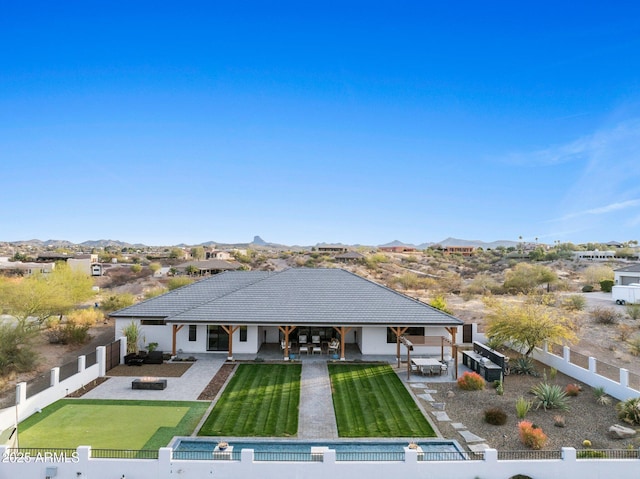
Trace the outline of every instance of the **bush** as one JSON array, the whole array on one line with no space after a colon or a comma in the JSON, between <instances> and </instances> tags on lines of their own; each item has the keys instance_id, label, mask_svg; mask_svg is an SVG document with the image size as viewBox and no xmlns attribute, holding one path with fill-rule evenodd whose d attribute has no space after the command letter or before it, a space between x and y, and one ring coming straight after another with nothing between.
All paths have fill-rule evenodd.
<instances>
[{"instance_id":1,"label":"bush","mask_svg":"<svg viewBox=\"0 0 640 479\"><path fill-rule=\"evenodd\" d=\"M484 411L484 420L489 424L493 425L497 425L497 426L506 424L507 420L507 416L506 412L502 409L498 407L494 407Z\"/></svg>"},{"instance_id":2,"label":"bush","mask_svg":"<svg viewBox=\"0 0 640 479\"><path fill-rule=\"evenodd\" d=\"M79 325L85 325L92 326L99 322L102 322L104 319L104 313L100 309L94 308L87 308L83 309L74 310L66 316L68 322Z\"/></svg>"},{"instance_id":3,"label":"bush","mask_svg":"<svg viewBox=\"0 0 640 479\"><path fill-rule=\"evenodd\" d=\"M577 453L576 457L579 459L591 459L606 458L608 454L604 451L588 449L586 450L577 451Z\"/></svg>"},{"instance_id":4,"label":"bush","mask_svg":"<svg viewBox=\"0 0 640 479\"><path fill-rule=\"evenodd\" d=\"M518 425L520 441L526 446L536 450L542 449L547 442L548 438L540 428L528 421L521 421Z\"/></svg>"},{"instance_id":5,"label":"bush","mask_svg":"<svg viewBox=\"0 0 640 479\"><path fill-rule=\"evenodd\" d=\"M575 384L571 383L573 384L568 384L565 389L565 394L568 396L573 397L578 396L581 390L581 388L579 385Z\"/></svg>"},{"instance_id":6,"label":"bush","mask_svg":"<svg viewBox=\"0 0 640 479\"><path fill-rule=\"evenodd\" d=\"M610 293L614 284L614 281L610 280L603 280L599 282L601 290L601 291L605 292Z\"/></svg>"},{"instance_id":7,"label":"bush","mask_svg":"<svg viewBox=\"0 0 640 479\"><path fill-rule=\"evenodd\" d=\"M631 319L636 320L640 319L640 304L627 304L626 307L626 312L627 316Z\"/></svg>"},{"instance_id":8,"label":"bush","mask_svg":"<svg viewBox=\"0 0 640 479\"><path fill-rule=\"evenodd\" d=\"M109 296L108 298L102 301L101 306L102 309L107 312L111 312L133 305L135 301L134 295L127 293L122 294L118 294Z\"/></svg>"},{"instance_id":9,"label":"bush","mask_svg":"<svg viewBox=\"0 0 640 479\"><path fill-rule=\"evenodd\" d=\"M586 299L581 295L576 294L568 296L562 301L561 306L564 309L570 311L581 311L585 309L586 303Z\"/></svg>"},{"instance_id":10,"label":"bush","mask_svg":"<svg viewBox=\"0 0 640 479\"><path fill-rule=\"evenodd\" d=\"M523 419L530 410L532 406L531 401L525 399L524 397L520 396L516 401L515 407L517 416L519 419Z\"/></svg>"},{"instance_id":11,"label":"bush","mask_svg":"<svg viewBox=\"0 0 640 479\"><path fill-rule=\"evenodd\" d=\"M3 376L13 372L22 372L29 371L35 367L37 361L37 357L31 346L31 341L37 332L35 328L31 328L26 326L21 323L15 324L10 324L6 323L0 323L0 374Z\"/></svg>"},{"instance_id":12,"label":"bush","mask_svg":"<svg viewBox=\"0 0 640 479\"><path fill-rule=\"evenodd\" d=\"M531 391L536 397L538 401L536 409L543 407L544 410L551 409L568 410L567 397L566 393L557 385L552 385L542 382L532 388Z\"/></svg>"},{"instance_id":13,"label":"bush","mask_svg":"<svg viewBox=\"0 0 640 479\"><path fill-rule=\"evenodd\" d=\"M615 324L620 318L620 314L615 310L611 308L601 307L594 307L590 312L591 316L595 322L606 325L611 324Z\"/></svg>"},{"instance_id":14,"label":"bush","mask_svg":"<svg viewBox=\"0 0 640 479\"><path fill-rule=\"evenodd\" d=\"M194 282L194 280L188 277L174 277L169 280L167 284L169 291L188 285Z\"/></svg>"},{"instance_id":15,"label":"bush","mask_svg":"<svg viewBox=\"0 0 640 479\"><path fill-rule=\"evenodd\" d=\"M592 292L594 291L594 287L591 285L586 285L582 287L582 292L587 293Z\"/></svg>"},{"instance_id":16,"label":"bush","mask_svg":"<svg viewBox=\"0 0 640 479\"><path fill-rule=\"evenodd\" d=\"M630 353L634 356L640 356L640 337L636 337L630 340L629 341Z\"/></svg>"},{"instance_id":17,"label":"bush","mask_svg":"<svg viewBox=\"0 0 640 479\"><path fill-rule=\"evenodd\" d=\"M483 377L478 374L474 372L470 372L466 371L468 372L464 372L462 376L458 378L457 383L459 388L463 390L481 390L485 388L485 381Z\"/></svg>"},{"instance_id":18,"label":"bush","mask_svg":"<svg viewBox=\"0 0 640 479\"><path fill-rule=\"evenodd\" d=\"M616 405L616 409L618 413L619 419L631 425L640 425L640 397L635 397L622 402L620 402Z\"/></svg>"}]
</instances>

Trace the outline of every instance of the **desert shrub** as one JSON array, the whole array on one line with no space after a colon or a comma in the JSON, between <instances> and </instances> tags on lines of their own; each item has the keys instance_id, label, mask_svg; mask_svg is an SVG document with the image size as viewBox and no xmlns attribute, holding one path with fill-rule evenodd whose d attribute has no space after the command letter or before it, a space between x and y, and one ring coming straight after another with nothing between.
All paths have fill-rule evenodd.
<instances>
[{"instance_id":1,"label":"desert shrub","mask_svg":"<svg viewBox=\"0 0 640 479\"><path fill-rule=\"evenodd\" d=\"M158 296L167 292L168 290L165 288L161 287L158 287L145 291L144 296L145 299L150 299Z\"/></svg>"},{"instance_id":2,"label":"desert shrub","mask_svg":"<svg viewBox=\"0 0 640 479\"><path fill-rule=\"evenodd\" d=\"M15 372L22 372L29 371L35 367L37 361L37 357L32 348L31 342L33 338L37 333L36 329L27 326L21 323L14 324L10 324L6 322L0 322L0 375L5 376Z\"/></svg>"},{"instance_id":3,"label":"desert shrub","mask_svg":"<svg viewBox=\"0 0 640 479\"><path fill-rule=\"evenodd\" d=\"M522 356L524 357L518 357L513 363L510 368L512 372L521 375L526 375L537 376L537 372L535 368L533 360L531 358Z\"/></svg>"},{"instance_id":4,"label":"desert shrub","mask_svg":"<svg viewBox=\"0 0 640 479\"><path fill-rule=\"evenodd\" d=\"M631 319L636 320L640 319L640 304L627 304L626 307L626 315Z\"/></svg>"},{"instance_id":5,"label":"desert shrub","mask_svg":"<svg viewBox=\"0 0 640 479\"><path fill-rule=\"evenodd\" d=\"M71 312L66 316L68 322L79 325L87 325L92 326L99 322L104 321L104 313L100 309L94 308L88 308L82 309L75 310Z\"/></svg>"},{"instance_id":6,"label":"desert shrub","mask_svg":"<svg viewBox=\"0 0 640 479\"><path fill-rule=\"evenodd\" d=\"M162 266L160 263L156 262L151 262L148 266L149 268L154 274L158 272L162 267Z\"/></svg>"},{"instance_id":7,"label":"desert shrub","mask_svg":"<svg viewBox=\"0 0 640 479\"><path fill-rule=\"evenodd\" d=\"M488 409L484 411L484 419L488 424L495 425L502 425L506 424L507 420L507 415L505 411L501 408L497 407L493 407Z\"/></svg>"},{"instance_id":8,"label":"desert shrub","mask_svg":"<svg viewBox=\"0 0 640 479\"><path fill-rule=\"evenodd\" d=\"M590 310L590 314L593 320L598 323L607 325L610 324L615 324L620 318L620 314L615 310L611 308L603 307L596 307Z\"/></svg>"},{"instance_id":9,"label":"desert shrub","mask_svg":"<svg viewBox=\"0 0 640 479\"><path fill-rule=\"evenodd\" d=\"M568 396L573 397L578 396L581 390L581 388L578 384L570 383L572 384L568 384L565 388L565 394Z\"/></svg>"},{"instance_id":10,"label":"desert shrub","mask_svg":"<svg viewBox=\"0 0 640 479\"><path fill-rule=\"evenodd\" d=\"M627 324L620 324L617 328L618 334L618 338L620 341L625 342L630 338L633 333L635 329L631 326Z\"/></svg>"},{"instance_id":11,"label":"desert shrub","mask_svg":"<svg viewBox=\"0 0 640 479\"><path fill-rule=\"evenodd\" d=\"M70 322L66 322L63 327L63 344L82 344L86 342L89 336L88 333L89 325L85 324L75 324Z\"/></svg>"},{"instance_id":12,"label":"desert shrub","mask_svg":"<svg viewBox=\"0 0 640 479\"><path fill-rule=\"evenodd\" d=\"M633 339L629 340L629 344L630 352L633 356L640 356L640 337L634 337Z\"/></svg>"},{"instance_id":13,"label":"desert shrub","mask_svg":"<svg viewBox=\"0 0 640 479\"><path fill-rule=\"evenodd\" d=\"M574 294L576 295L571 295L564 298L561 304L562 308L569 311L581 311L585 308L586 304L586 299L582 295Z\"/></svg>"},{"instance_id":14,"label":"desert shrub","mask_svg":"<svg viewBox=\"0 0 640 479\"><path fill-rule=\"evenodd\" d=\"M134 273L138 273L142 271L142 266L139 264L135 264L131 265L131 271Z\"/></svg>"},{"instance_id":15,"label":"desert shrub","mask_svg":"<svg viewBox=\"0 0 640 479\"><path fill-rule=\"evenodd\" d=\"M599 387L595 387L593 391L594 397L597 403L601 405L610 405L611 403L611 399L606 393L605 387L601 386L597 386Z\"/></svg>"},{"instance_id":16,"label":"desert shrub","mask_svg":"<svg viewBox=\"0 0 640 479\"><path fill-rule=\"evenodd\" d=\"M601 291L610 293L614 284L613 280L606 279L608 280L603 280L599 282L601 290Z\"/></svg>"},{"instance_id":17,"label":"desert shrub","mask_svg":"<svg viewBox=\"0 0 640 479\"><path fill-rule=\"evenodd\" d=\"M167 284L167 288L171 291L178 288L191 284L195 281L191 278L187 277L174 277L169 280Z\"/></svg>"},{"instance_id":18,"label":"desert shrub","mask_svg":"<svg viewBox=\"0 0 640 479\"><path fill-rule=\"evenodd\" d=\"M543 410L551 409L568 410L567 395L558 385L552 385L542 381L531 389L532 394L537 398L538 402L536 406L536 410L543 406Z\"/></svg>"},{"instance_id":19,"label":"desert shrub","mask_svg":"<svg viewBox=\"0 0 640 479\"><path fill-rule=\"evenodd\" d=\"M476 275L466 288L467 291L474 294L480 294L484 295L497 292L502 288L501 284L487 274L480 274Z\"/></svg>"},{"instance_id":20,"label":"desert shrub","mask_svg":"<svg viewBox=\"0 0 640 479\"><path fill-rule=\"evenodd\" d=\"M457 383L459 388L463 390L481 390L485 388L485 381L483 377L478 374L474 372L467 372L462 373L464 374L458 378Z\"/></svg>"},{"instance_id":21,"label":"desert shrub","mask_svg":"<svg viewBox=\"0 0 640 479\"><path fill-rule=\"evenodd\" d=\"M559 415L555 415L557 416L554 416L554 426L562 428L566 426L566 422L564 416Z\"/></svg>"},{"instance_id":22,"label":"desert shrub","mask_svg":"<svg viewBox=\"0 0 640 479\"><path fill-rule=\"evenodd\" d=\"M452 314L452 312L447 306L446 300L443 295L438 295L432 299L429 303L429 305L435 308L448 314Z\"/></svg>"},{"instance_id":23,"label":"desert shrub","mask_svg":"<svg viewBox=\"0 0 640 479\"><path fill-rule=\"evenodd\" d=\"M620 402L616 405L616 409L618 413L619 418L623 421L631 425L640 425L640 396L635 398L631 398L625 401Z\"/></svg>"},{"instance_id":24,"label":"desert shrub","mask_svg":"<svg viewBox=\"0 0 640 479\"><path fill-rule=\"evenodd\" d=\"M111 312L133 305L135 301L134 295L127 293L122 294L118 294L112 295L102 301L101 306L102 309L107 312Z\"/></svg>"},{"instance_id":25,"label":"desert shrub","mask_svg":"<svg viewBox=\"0 0 640 479\"><path fill-rule=\"evenodd\" d=\"M518 425L520 441L526 446L537 450L543 448L548 439L542 430L542 429L533 424L529 421L523 420Z\"/></svg>"},{"instance_id":26,"label":"desert shrub","mask_svg":"<svg viewBox=\"0 0 640 479\"><path fill-rule=\"evenodd\" d=\"M591 285L586 285L582 287L582 292L587 293L592 292L594 291L594 287Z\"/></svg>"},{"instance_id":27,"label":"desert shrub","mask_svg":"<svg viewBox=\"0 0 640 479\"><path fill-rule=\"evenodd\" d=\"M497 350L501 348L504 344L504 343L501 338L500 339L497 335L492 337L488 338L486 342L486 346L494 350Z\"/></svg>"},{"instance_id":28,"label":"desert shrub","mask_svg":"<svg viewBox=\"0 0 640 479\"><path fill-rule=\"evenodd\" d=\"M604 451L599 450L585 449L587 450L583 450L577 451L576 457L579 459L589 459L606 458L608 454Z\"/></svg>"},{"instance_id":29,"label":"desert shrub","mask_svg":"<svg viewBox=\"0 0 640 479\"><path fill-rule=\"evenodd\" d=\"M532 402L528 400L521 396L516 400L515 406L517 417L522 420L530 410L532 406Z\"/></svg>"}]
</instances>

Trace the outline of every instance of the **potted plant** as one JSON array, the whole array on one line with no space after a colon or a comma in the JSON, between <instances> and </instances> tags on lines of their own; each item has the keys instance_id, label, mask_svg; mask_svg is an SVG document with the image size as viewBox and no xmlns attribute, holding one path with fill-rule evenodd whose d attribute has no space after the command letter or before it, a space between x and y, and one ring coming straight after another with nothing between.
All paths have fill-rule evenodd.
<instances>
[{"instance_id":1,"label":"potted plant","mask_svg":"<svg viewBox=\"0 0 640 479\"><path fill-rule=\"evenodd\" d=\"M226 450L229 446L229 444L225 441L221 441L219 442L218 442L217 446L220 451L222 451Z\"/></svg>"}]
</instances>

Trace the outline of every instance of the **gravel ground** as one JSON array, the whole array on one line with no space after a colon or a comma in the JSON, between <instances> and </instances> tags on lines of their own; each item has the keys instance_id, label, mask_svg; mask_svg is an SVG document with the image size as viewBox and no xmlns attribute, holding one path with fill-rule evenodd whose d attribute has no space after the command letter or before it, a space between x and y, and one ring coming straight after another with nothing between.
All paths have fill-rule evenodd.
<instances>
[{"instance_id":1,"label":"gravel ground","mask_svg":"<svg viewBox=\"0 0 640 479\"><path fill-rule=\"evenodd\" d=\"M466 391L459 389L455 383L427 383L429 388L439 392L432 394L435 401L445 403L445 411L452 421L464 424L469 431L483 438L490 447L502 450L519 450L527 448L519 441L517 425L519 421L515 409L516 400L521 396L531 400L536 399L530 392L531 388L542 381L543 377L508 375L504 382L504 395L498 395L492 384L487 384L487 389L480 391ZM562 447L573 447L583 449L582 441L586 439L590 440L594 449L624 449L631 446L636 448L640 447L640 438L621 440L608 438L608 428L612 425L621 423L614 406L619 401L613 400L611 405L605 406L596 403L592 388L581 383L582 389L578 396L568 398L570 409L566 411L535 409L535 405L525 418L542 428L549 439L543 450L558 450ZM508 415L507 423L502 426L491 425L483 421L483 412L490 407L501 407ZM457 439L462 445L466 443L449 422L436 422L437 426L446 438ZM564 387L575 381L559 372L553 381L548 377L548 382ZM555 415L564 415L566 426L562 428L554 426ZM419 399L428 411L435 411L430 403ZM538 366L538 371L542 371L542 367Z\"/></svg>"}]
</instances>

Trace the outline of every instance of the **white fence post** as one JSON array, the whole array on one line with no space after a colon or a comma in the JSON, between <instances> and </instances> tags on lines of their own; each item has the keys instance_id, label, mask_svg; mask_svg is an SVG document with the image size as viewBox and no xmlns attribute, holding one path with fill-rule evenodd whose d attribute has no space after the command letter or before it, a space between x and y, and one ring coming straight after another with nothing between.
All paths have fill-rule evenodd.
<instances>
[{"instance_id":1,"label":"white fence post","mask_svg":"<svg viewBox=\"0 0 640 479\"><path fill-rule=\"evenodd\" d=\"M628 370L624 368L620 368L620 384L622 387L629 388L629 372Z\"/></svg>"},{"instance_id":2,"label":"white fence post","mask_svg":"<svg viewBox=\"0 0 640 479\"><path fill-rule=\"evenodd\" d=\"M571 351L569 347L567 346L563 346L563 358L565 362L570 363L570 353Z\"/></svg>"},{"instance_id":3,"label":"white fence post","mask_svg":"<svg viewBox=\"0 0 640 479\"><path fill-rule=\"evenodd\" d=\"M96 349L96 360L98 364L99 368L99 377L104 377L106 374L106 350L105 346L98 346Z\"/></svg>"},{"instance_id":4,"label":"white fence post","mask_svg":"<svg viewBox=\"0 0 640 479\"><path fill-rule=\"evenodd\" d=\"M86 368L86 356L84 355L80 355L82 356L78 356L78 367L77 365L78 373L79 373L83 372Z\"/></svg>"},{"instance_id":5,"label":"white fence post","mask_svg":"<svg viewBox=\"0 0 640 479\"><path fill-rule=\"evenodd\" d=\"M50 382L50 386L53 387L57 386L59 383L60 372L60 368L59 367L55 367L51 369Z\"/></svg>"},{"instance_id":6,"label":"white fence post","mask_svg":"<svg viewBox=\"0 0 640 479\"><path fill-rule=\"evenodd\" d=\"M124 364L125 363L125 359L124 358L127 353L127 349L128 345L127 342L127 338L123 336L119 338L120 344L120 364Z\"/></svg>"},{"instance_id":7,"label":"white fence post","mask_svg":"<svg viewBox=\"0 0 640 479\"><path fill-rule=\"evenodd\" d=\"M589 371L592 373L597 373L596 368L597 370L597 362L596 358L592 357L589 357L588 359L588 363Z\"/></svg>"},{"instance_id":8,"label":"white fence post","mask_svg":"<svg viewBox=\"0 0 640 479\"><path fill-rule=\"evenodd\" d=\"M16 404L23 404L26 402L27 384L26 382L21 382L16 384Z\"/></svg>"}]
</instances>

